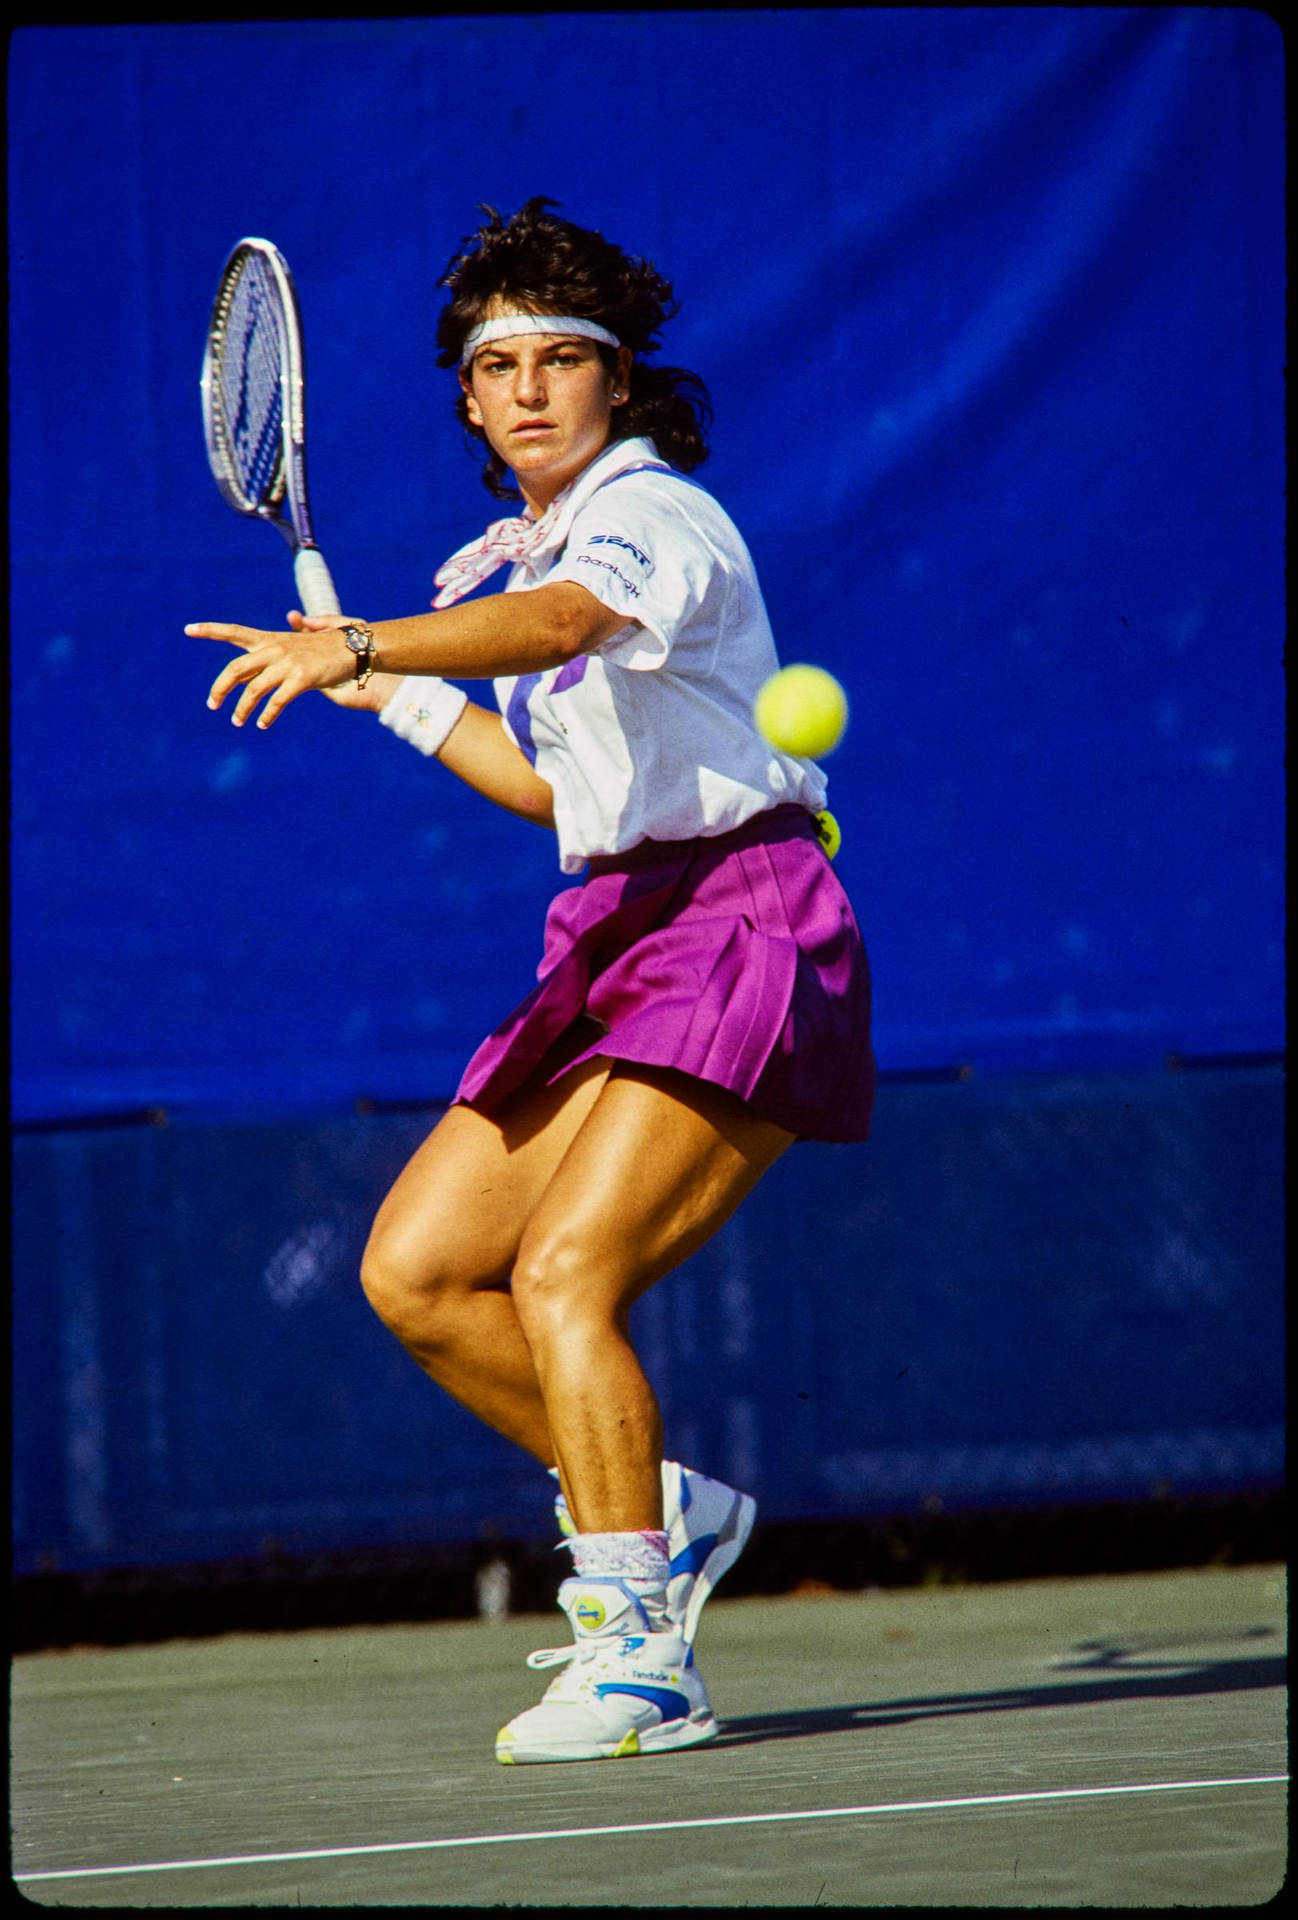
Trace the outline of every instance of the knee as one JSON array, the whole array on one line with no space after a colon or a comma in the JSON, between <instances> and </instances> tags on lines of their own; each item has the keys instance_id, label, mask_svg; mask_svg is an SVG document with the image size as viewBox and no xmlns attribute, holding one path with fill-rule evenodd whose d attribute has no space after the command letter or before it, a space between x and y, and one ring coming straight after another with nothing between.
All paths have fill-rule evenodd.
<instances>
[{"instance_id":1,"label":"knee","mask_svg":"<svg viewBox=\"0 0 1298 1920\"><path fill-rule=\"evenodd\" d=\"M404 1343L435 1344L444 1333L446 1320L447 1279L434 1252L425 1246L413 1247L397 1234L375 1230L365 1248L360 1269L361 1286L368 1302L381 1321Z\"/></svg>"},{"instance_id":2,"label":"knee","mask_svg":"<svg viewBox=\"0 0 1298 1920\"><path fill-rule=\"evenodd\" d=\"M362 1257L360 1275L362 1289L370 1306L384 1323L394 1328L408 1310L413 1278L408 1262L401 1259L390 1239L375 1232L369 1239Z\"/></svg>"},{"instance_id":3,"label":"knee","mask_svg":"<svg viewBox=\"0 0 1298 1920\"><path fill-rule=\"evenodd\" d=\"M577 1236L563 1229L540 1236L525 1236L513 1269L511 1289L518 1320L530 1345L543 1344L570 1333L606 1325L619 1319L614 1306L619 1291L606 1271Z\"/></svg>"}]
</instances>

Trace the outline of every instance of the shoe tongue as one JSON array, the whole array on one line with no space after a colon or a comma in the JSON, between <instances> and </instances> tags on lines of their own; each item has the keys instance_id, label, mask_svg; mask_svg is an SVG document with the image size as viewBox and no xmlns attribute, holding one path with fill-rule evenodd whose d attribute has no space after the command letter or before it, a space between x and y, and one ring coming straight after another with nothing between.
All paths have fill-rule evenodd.
<instances>
[{"instance_id":1,"label":"shoe tongue","mask_svg":"<svg viewBox=\"0 0 1298 1920\"><path fill-rule=\"evenodd\" d=\"M580 1641L625 1632L646 1632L645 1618L634 1596L615 1580L584 1580L577 1578L563 1582L559 1595L560 1604L569 1617L576 1639Z\"/></svg>"}]
</instances>

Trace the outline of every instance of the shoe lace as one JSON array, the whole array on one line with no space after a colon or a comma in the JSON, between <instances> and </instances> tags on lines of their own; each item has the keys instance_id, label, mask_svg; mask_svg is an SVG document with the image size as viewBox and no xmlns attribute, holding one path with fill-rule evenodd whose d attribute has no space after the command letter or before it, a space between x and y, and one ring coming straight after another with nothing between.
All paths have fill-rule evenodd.
<instances>
[{"instance_id":1,"label":"shoe lace","mask_svg":"<svg viewBox=\"0 0 1298 1920\"><path fill-rule=\"evenodd\" d=\"M544 1701L553 1703L580 1700L596 1679L599 1669L597 1664L601 1649L598 1641L535 1650L527 1656L526 1665L534 1669L557 1667L562 1669L550 1683L544 1696Z\"/></svg>"},{"instance_id":2,"label":"shoe lace","mask_svg":"<svg viewBox=\"0 0 1298 1920\"><path fill-rule=\"evenodd\" d=\"M526 1657L526 1665L533 1669L542 1669L562 1664L579 1657L587 1657L588 1647L573 1643L565 1646L539 1649L532 1652Z\"/></svg>"}]
</instances>

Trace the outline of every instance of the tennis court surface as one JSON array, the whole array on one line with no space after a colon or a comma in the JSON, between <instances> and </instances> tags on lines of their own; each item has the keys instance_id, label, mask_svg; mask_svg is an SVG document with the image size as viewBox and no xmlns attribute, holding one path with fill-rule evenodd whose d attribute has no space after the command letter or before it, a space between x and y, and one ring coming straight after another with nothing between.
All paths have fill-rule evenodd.
<instances>
[{"instance_id":1,"label":"tennis court surface","mask_svg":"<svg viewBox=\"0 0 1298 1920\"><path fill-rule=\"evenodd\" d=\"M565 1640L558 1614L503 1621L340 1629L21 1655L13 1665L13 1871L28 1901L73 1907L370 1906L1253 1906L1279 1891L1286 1867L1285 1573L1271 1566L714 1602L703 1622L698 1655L723 1729L716 1743L685 1753L619 1763L501 1768L491 1754L497 1725L539 1696L547 1680L522 1665L529 1649Z\"/></svg>"}]
</instances>

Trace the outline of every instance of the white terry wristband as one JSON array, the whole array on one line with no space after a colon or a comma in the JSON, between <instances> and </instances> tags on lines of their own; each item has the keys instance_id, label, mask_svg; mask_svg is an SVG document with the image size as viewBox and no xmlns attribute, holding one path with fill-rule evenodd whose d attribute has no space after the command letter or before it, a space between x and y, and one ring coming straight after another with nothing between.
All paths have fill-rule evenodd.
<instances>
[{"instance_id":1,"label":"white terry wristband","mask_svg":"<svg viewBox=\"0 0 1298 1920\"><path fill-rule=\"evenodd\" d=\"M436 676L406 676L379 714L380 722L428 756L436 755L468 704L468 694Z\"/></svg>"}]
</instances>

